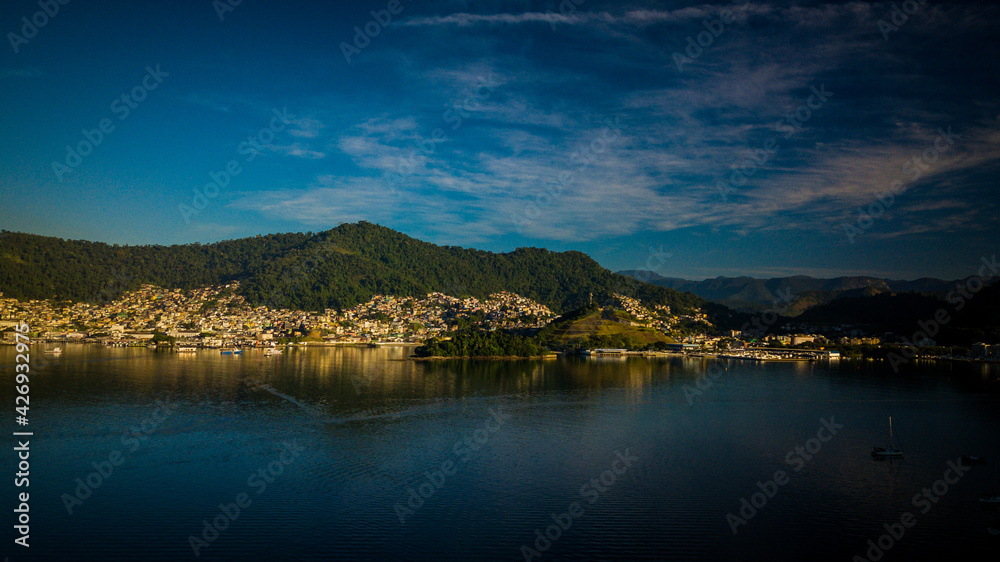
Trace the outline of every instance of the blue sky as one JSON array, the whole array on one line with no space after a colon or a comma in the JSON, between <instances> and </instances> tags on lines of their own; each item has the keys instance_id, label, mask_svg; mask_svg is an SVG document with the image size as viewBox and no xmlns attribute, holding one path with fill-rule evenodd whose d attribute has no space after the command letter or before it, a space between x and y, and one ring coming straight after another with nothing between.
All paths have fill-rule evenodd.
<instances>
[{"instance_id":1,"label":"blue sky","mask_svg":"<svg viewBox=\"0 0 1000 562\"><path fill-rule=\"evenodd\" d=\"M998 7L989 3L647 2L511 2L435 1L273 2L246 0L221 15L211 0L156 3L71 1L49 18L36 1L10 0L0 7L0 26L6 37L0 57L0 228L61 237L130 244L207 242L274 232L327 230L342 222L369 220L431 242L506 252L520 246L583 250L609 269L653 269L662 275L683 277L869 274L894 278L963 277L976 273L980 257L997 253L1000 134ZM77 163L66 146L88 152Z\"/></svg>"}]
</instances>

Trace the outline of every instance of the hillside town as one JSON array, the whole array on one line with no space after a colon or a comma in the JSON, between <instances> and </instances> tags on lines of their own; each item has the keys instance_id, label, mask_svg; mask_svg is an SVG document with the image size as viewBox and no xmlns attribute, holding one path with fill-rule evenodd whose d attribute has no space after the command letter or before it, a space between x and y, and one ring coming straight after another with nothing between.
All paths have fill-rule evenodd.
<instances>
[{"instance_id":1,"label":"hillside town","mask_svg":"<svg viewBox=\"0 0 1000 562\"><path fill-rule=\"evenodd\" d=\"M43 340L96 341L112 345L145 345L153 340L200 347L263 346L291 342L332 343L374 343L378 342L417 343L457 328L473 325L489 330L540 328L555 316L549 308L534 301L509 292L493 293L485 300L452 297L441 293L431 293L422 298L376 295L368 302L341 312L331 309L313 312L250 306L238 293L238 283L185 291L144 285L104 306L80 302L60 305L44 300L20 301L0 296L0 331L8 329L27 319L34 334ZM5 339L13 339L13 331L5 331Z\"/></svg>"},{"instance_id":2,"label":"hillside town","mask_svg":"<svg viewBox=\"0 0 1000 562\"><path fill-rule=\"evenodd\" d=\"M54 303L47 300L20 301L0 296L0 330L4 335L3 340L13 340L12 327L27 318L36 338L53 341L101 342L110 345L145 345L162 342L197 347L266 346L291 342L338 344L394 343L419 343L433 337L447 337L448 332L468 327L490 330L530 330L544 327L556 316L548 307L514 293L503 291L491 294L487 299L453 297L440 292L429 293L423 298L376 295L368 302L340 312L330 309L318 312L251 306L238 293L239 283L189 290L169 289L146 284L104 305L81 302ZM670 306L656 305L648 307L637 299L617 294L612 299L612 306L627 313L619 321L626 324L649 327L700 347L714 346L721 338L704 335L713 326L704 313L672 314ZM681 323L703 327L685 334L676 333Z\"/></svg>"},{"instance_id":3,"label":"hillside town","mask_svg":"<svg viewBox=\"0 0 1000 562\"><path fill-rule=\"evenodd\" d=\"M459 298L435 291L421 298L384 295L375 295L367 302L342 311L327 308L320 313L249 305L238 293L238 282L190 290L168 289L146 284L106 304L59 302L44 300L21 301L0 295L0 343L14 343L14 327L27 320L35 340L92 342L115 346L172 345L183 349L206 348L266 347L292 343L316 345L399 344L419 344L431 338L446 338L455 330L472 327L484 330L533 330L543 328L557 316L546 306L511 292L499 291L482 300L473 297ZM691 353L718 353L733 357L753 357L764 348L806 348L817 350L848 346L877 346L896 343L897 338L887 334L888 339L856 334L839 336L851 328L847 325L824 335L821 330L780 334L751 329L719 332L702 310L678 315L665 305L649 305L629 296L614 294L609 305L620 313L617 322L653 329L676 339L678 349ZM976 343L965 359L1000 360L1000 346ZM936 343L928 338L914 343L920 346L932 346ZM793 323L785 327L800 330L811 327Z\"/></svg>"},{"instance_id":4,"label":"hillside town","mask_svg":"<svg viewBox=\"0 0 1000 562\"><path fill-rule=\"evenodd\" d=\"M705 313L699 311L688 314L682 314L678 315L672 314L670 306L654 304L651 308L643 304L640 300L619 294L614 294L614 304L637 320L636 324L646 325L668 334L673 333L679 323L686 321L693 323L701 323L706 331L713 325ZM719 338L710 338L702 334L694 334L686 338L689 343L717 342Z\"/></svg>"}]
</instances>

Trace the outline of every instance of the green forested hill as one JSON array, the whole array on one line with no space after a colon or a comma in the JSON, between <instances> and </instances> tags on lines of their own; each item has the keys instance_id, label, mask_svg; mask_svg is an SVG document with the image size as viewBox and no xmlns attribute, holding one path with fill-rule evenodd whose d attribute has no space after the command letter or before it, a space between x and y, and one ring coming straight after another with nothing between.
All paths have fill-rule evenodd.
<instances>
[{"instance_id":1,"label":"green forested hill","mask_svg":"<svg viewBox=\"0 0 1000 562\"><path fill-rule=\"evenodd\" d=\"M374 293L419 296L436 290L455 296L484 296L505 289L539 301L559 313L584 305L593 293L594 302L601 302L616 292L683 310L704 305L704 300L692 294L641 283L602 268L597 262L580 252L553 252L536 248L522 248L505 254L430 244L378 225L363 222L343 225L325 232L268 235L216 243L167 246L123 246L4 232L0 239L0 289L5 296L23 299L61 299L92 302L107 301L144 283L186 289L240 280L240 292L253 304L302 309L347 308L370 299Z\"/></svg>"},{"instance_id":2,"label":"green forested hill","mask_svg":"<svg viewBox=\"0 0 1000 562\"><path fill-rule=\"evenodd\" d=\"M228 241L207 245L196 244L168 246L123 246L18 233L3 232L0 236L0 291L6 296L24 300L56 298L77 301L100 302L109 300L146 282L173 288L191 288L243 279L252 271L271 260L278 259L307 241L310 236L302 234L282 234Z\"/></svg>"}]
</instances>

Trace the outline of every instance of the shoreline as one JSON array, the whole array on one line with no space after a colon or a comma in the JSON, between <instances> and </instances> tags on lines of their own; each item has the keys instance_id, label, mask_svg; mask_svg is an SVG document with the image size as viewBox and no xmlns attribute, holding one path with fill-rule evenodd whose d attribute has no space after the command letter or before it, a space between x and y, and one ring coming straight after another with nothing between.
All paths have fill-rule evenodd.
<instances>
[{"instance_id":1,"label":"shoreline","mask_svg":"<svg viewBox=\"0 0 1000 562\"><path fill-rule=\"evenodd\" d=\"M145 340L116 341L112 343L92 341L53 339L33 338L28 345L53 344L70 344L93 345L108 347L141 347L170 349L178 347L195 347L200 350L211 350L227 348L233 346L215 346L209 347L190 344L163 344L153 345ZM236 344L235 348L248 349L262 349L292 347L352 347L367 348L390 347L418 347L424 344L417 342L378 342L374 343L358 342L290 342L285 344L265 345L243 344ZM0 345L17 345L12 341L0 341Z\"/></svg>"},{"instance_id":2,"label":"shoreline","mask_svg":"<svg viewBox=\"0 0 1000 562\"><path fill-rule=\"evenodd\" d=\"M376 349L383 347L420 347L423 343L409 342L379 342L375 343L349 342L301 342L281 344L276 346L262 345L236 345L235 349L244 349L250 351L277 348L320 348L343 347ZM831 361L830 358L760 358L721 355L716 353L703 353L689 354L666 352L640 352L636 351L608 357L628 358L633 357L656 357L665 358L678 357L740 360L756 362L794 362ZM561 355L576 355L564 352L530 356L442 356L420 357L411 356L398 360L421 361L440 361L456 359L489 360L498 360L502 361L554 359ZM183 345L147 345L142 341L131 342L127 344L108 345L102 342L53 339L33 339L29 345L53 344L76 344L120 348L142 348L173 351ZM1000 364L1000 359L936 356L938 357L917 357L913 360L928 361L945 361L978 364ZM832 361L883 361L886 359L844 356ZM215 351L229 348L217 347L197 347L197 351ZM16 342L0 341L0 346L15 346ZM581 358L597 358L580 355Z\"/></svg>"},{"instance_id":3,"label":"shoreline","mask_svg":"<svg viewBox=\"0 0 1000 562\"><path fill-rule=\"evenodd\" d=\"M557 358L559 354L553 353L549 354L530 356L439 356L419 357L411 356L407 358L398 360L415 361L443 361L459 359L474 360L494 360L503 361L526 360L547 360Z\"/></svg>"}]
</instances>

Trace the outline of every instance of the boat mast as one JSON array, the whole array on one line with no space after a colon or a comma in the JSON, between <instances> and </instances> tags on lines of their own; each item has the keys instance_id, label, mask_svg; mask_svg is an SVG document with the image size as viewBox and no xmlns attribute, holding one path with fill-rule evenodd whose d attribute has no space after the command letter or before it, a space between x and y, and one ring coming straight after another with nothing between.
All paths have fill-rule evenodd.
<instances>
[{"instance_id":1,"label":"boat mast","mask_svg":"<svg viewBox=\"0 0 1000 562\"><path fill-rule=\"evenodd\" d=\"M892 425L892 420L890 416L890 447L892 447L892 439L895 437L896 441L898 444L900 449L902 448L902 444L900 440L894 435L894 431Z\"/></svg>"}]
</instances>

